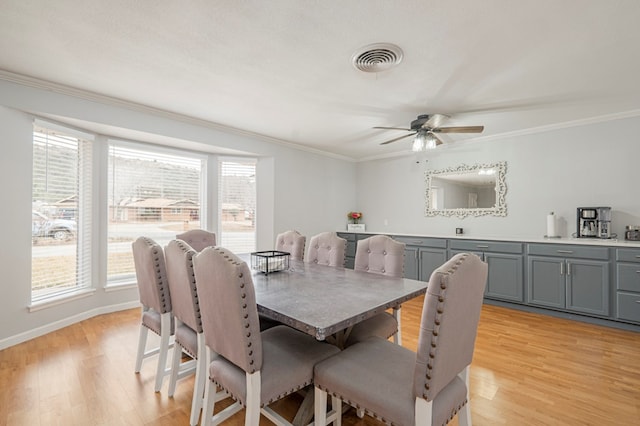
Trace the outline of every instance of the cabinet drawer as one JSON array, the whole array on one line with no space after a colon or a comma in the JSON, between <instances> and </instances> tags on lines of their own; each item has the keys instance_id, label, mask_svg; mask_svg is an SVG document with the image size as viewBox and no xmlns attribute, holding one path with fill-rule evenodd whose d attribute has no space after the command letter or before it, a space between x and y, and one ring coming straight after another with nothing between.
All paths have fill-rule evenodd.
<instances>
[{"instance_id":1,"label":"cabinet drawer","mask_svg":"<svg viewBox=\"0 0 640 426\"><path fill-rule=\"evenodd\" d=\"M640 249L616 249L616 261L635 262L640 262Z\"/></svg>"},{"instance_id":2,"label":"cabinet drawer","mask_svg":"<svg viewBox=\"0 0 640 426\"><path fill-rule=\"evenodd\" d=\"M337 233L338 236L345 239L349 242L350 241L356 241L356 234L352 233Z\"/></svg>"},{"instance_id":3,"label":"cabinet drawer","mask_svg":"<svg viewBox=\"0 0 640 426\"><path fill-rule=\"evenodd\" d=\"M407 245L423 247L446 248L447 244L446 239L428 238L415 237L399 236L394 236L393 239L400 242L404 243Z\"/></svg>"},{"instance_id":4,"label":"cabinet drawer","mask_svg":"<svg viewBox=\"0 0 640 426\"><path fill-rule=\"evenodd\" d=\"M617 263L617 289L629 291L640 292L640 264L636 265L632 264Z\"/></svg>"},{"instance_id":5,"label":"cabinet drawer","mask_svg":"<svg viewBox=\"0 0 640 426\"><path fill-rule=\"evenodd\" d=\"M482 252L492 252L511 253L518 254L523 252L523 248L521 243L500 242L490 241L464 240L450 240L449 244L451 249L475 252L481 251Z\"/></svg>"},{"instance_id":6,"label":"cabinet drawer","mask_svg":"<svg viewBox=\"0 0 640 426\"><path fill-rule=\"evenodd\" d=\"M567 258L581 258L586 259L609 260L609 249L605 247L590 247L574 245L542 244L528 244L528 254L533 255L555 256Z\"/></svg>"},{"instance_id":7,"label":"cabinet drawer","mask_svg":"<svg viewBox=\"0 0 640 426\"><path fill-rule=\"evenodd\" d=\"M638 322L640 322L640 294L629 293L623 292L617 292L617 317L620 319Z\"/></svg>"}]
</instances>

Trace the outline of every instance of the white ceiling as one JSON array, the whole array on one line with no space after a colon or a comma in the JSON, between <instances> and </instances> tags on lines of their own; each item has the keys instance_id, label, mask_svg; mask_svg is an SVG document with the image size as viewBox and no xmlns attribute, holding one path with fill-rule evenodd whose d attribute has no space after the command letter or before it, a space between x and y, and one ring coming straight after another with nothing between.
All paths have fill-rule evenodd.
<instances>
[{"instance_id":1,"label":"white ceiling","mask_svg":"<svg viewBox=\"0 0 640 426\"><path fill-rule=\"evenodd\" d=\"M396 131L372 130L373 126L406 126L421 113L443 113L452 116L445 125L485 125L483 135L442 135L445 142L458 143L466 139L484 140L621 116L640 115L640 0L447 0L368 0L318 1L288 0L204 0L194 1L140 0L0 0L0 70L75 88L322 150L355 159L376 158L411 149L411 138L381 147L380 142L403 134ZM351 55L365 44L391 42L403 48L405 58L398 67L376 74L362 73L351 66Z\"/></svg>"}]
</instances>

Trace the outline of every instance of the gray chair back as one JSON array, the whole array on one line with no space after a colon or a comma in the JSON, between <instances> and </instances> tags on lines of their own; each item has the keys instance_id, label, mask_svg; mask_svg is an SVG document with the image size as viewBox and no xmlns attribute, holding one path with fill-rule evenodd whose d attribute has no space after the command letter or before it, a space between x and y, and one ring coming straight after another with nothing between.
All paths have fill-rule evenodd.
<instances>
[{"instance_id":1,"label":"gray chair back","mask_svg":"<svg viewBox=\"0 0 640 426\"><path fill-rule=\"evenodd\" d=\"M253 281L247 264L230 251L221 247L208 247L194 257L194 268L201 313L203 329L207 346L248 373L259 371L262 366L262 344Z\"/></svg>"},{"instance_id":2,"label":"gray chair back","mask_svg":"<svg viewBox=\"0 0 640 426\"><path fill-rule=\"evenodd\" d=\"M193 258L196 254L195 250L181 240L171 240L165 249L166 270L170 290L173 315L185 324L198 333L202 333L202 325L200 315L200 310L193 267Z\"/></svg>"},{"instance_id":3,"label":"gray chair back","mask_svg":"<svg viewBox=\"0 0 640 426\"><path fill-rule=\"evenodd\" d=\"M290 253L290 259L303 260L306 238L297 231L291 230L280 234L276 237L275 250L283 251Z\"/></svg>"},{"instance_id":4,"label":"gray chair back","mask_svg":"<svg viewBox=\"0 0 640 426\"><path fill-rule=\"evenodd\" d=\"M433 272L430 278L423 307L414 378L414 391L416 396L431 400L467 366L471 364L479 319L487 277L488 266L478 256L468 253L462 253L456 255Z\"/></svg>"},{"instance_id":5,"label":"gray chair back","mask_svg":"<svg viewBox=\"0 0 640 426\"><path fill-rule=\"evenodd\" d=\"M380 274L396 277L403 277L405 244L394 240L386 235L376 235L366 239L360 240L357 243L354 265L354 270Z\"/></svg>"},{"instance_id":6,"label":"gray chair back","mask_svg":"<svg viewBox=\"0 0 640 426\"><path fill-rule=\"evenodd\" d=\"M192 248L197 252L201 251L207 247L216 245L216 234L202 229L193 229L177 235L176 236L177 239L185 241Z\"/></svg>"},{"instance_id":7,"label":"gray chair back","mask_svg":"<svg viewBox=\"0 0 640 426\"><path fill-rule=\"evenodd\" d=\"M171 303L170 291L167 279L164 254L161 246L151 239L146 237L140 237L132 243L132 248L137 281L140 298L140 302L145 306L152 309L160 314L171 312L172 308Z\"/></svg>"},{"instance_id":8,"label":"gray chair back","mask_svg":"<svg viewBox=\"0 0 640 426\"><path fill-rule=\"evenodd\" d=\"M335 232L325 232L311 237L308 247L308 250L305 261L311 263L336 267L344 267L347 241L346 239L338 237Z\"/></svg>"}]
</instances>

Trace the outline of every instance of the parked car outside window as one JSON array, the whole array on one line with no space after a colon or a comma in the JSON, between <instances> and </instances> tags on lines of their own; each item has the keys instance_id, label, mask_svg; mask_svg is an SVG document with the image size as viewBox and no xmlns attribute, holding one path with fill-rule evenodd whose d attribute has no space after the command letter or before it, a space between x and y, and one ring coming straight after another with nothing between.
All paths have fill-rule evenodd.
<instances>
[{"instance_id":1,"label":"parked car outside window","mask_svg":"<svg viewBox=\"0 0 640 426\"><path fill-rule=\"evenodd\" d=\"M59 241L65 241L75 237L77 230L77 225L74 220L62 219L51 219L44 215L36 211L32 211L32 238L52 238Z\"/></svg>"}]
</instances>

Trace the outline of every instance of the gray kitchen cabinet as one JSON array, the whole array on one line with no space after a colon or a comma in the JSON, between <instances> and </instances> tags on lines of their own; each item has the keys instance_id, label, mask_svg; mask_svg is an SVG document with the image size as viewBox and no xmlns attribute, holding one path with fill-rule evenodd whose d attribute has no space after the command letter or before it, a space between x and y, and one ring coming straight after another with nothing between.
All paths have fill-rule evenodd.
<instances>
[{"instance_id":1,"label":"gray kitchen cabinet","mask_svg":"<svg viewBox=\"0 0 640 426\"><path fill-rule=\"evenodd\" d=\"M514 302L524 302L523 292L524 282L523 263L523 247L521 243L490 241L464 240L449 240L450 256L462 252L472 252L481 257L488 265L488 274L484 297Z\"/></svg>"},{"instance_id":2,"label":"gray kitchen cabinet","mask_svg":"<svg viewBox=\"0 0 640 426\"><path fill-rule=\"evenodd\" d=\"M337 232L338 236L347 240L347 245L345 255L345 268L351 269L355 268L354 267L355 254L357 246L357 241L371 237L376 234L361 234L349 232Z\"/></svg>"},{"instance_id":3,"label":"gray kitchen cabinet","mask_svg":"<svg viewBox=\"0 0 640 426\"><path fill-rule=\"evenodd\" d=\"M406 244L404 260L404 277L424 281L428 281L433 271L447 261L447 239L398 236L392 236L396 240Z\"/></svg>"},{"instance_id":4,"label":"gray kitchen cabinet","mask_svg":"<svg viewBox=\"0 0 640 426\"><path fill-rule=\"evenodd\" d=\"M610 290L609 251L607 247L592 247L551 244L528 244L527 268L528 272L528 303L541 306L601 316L608 316L610 312L609 294Z\"/></svg>"},{"instance_id":5,"label":"gray kitchen cabinet","mask_svg":"<svg viewBox=\"0 0 640 426\"><path fill-rule=\"evenodd\" d=\"M616 275L617 279L616 286L616 318L623 321L628 321L640 323L640 249L616 249Z\"/></svg>"},{"instance_id":6,"label":"gray kitchen cabinet","mask_svg":"<svg viewBox=\"0 0 640 426\"><path fill-rule=\"evenodd\" d=\"M347 240L345 255L345 268L354 269L354 263L356 244L356 234L352 233L342 233L338 232L337 234L338 236Z\"/></svg>"}]
</instances>

